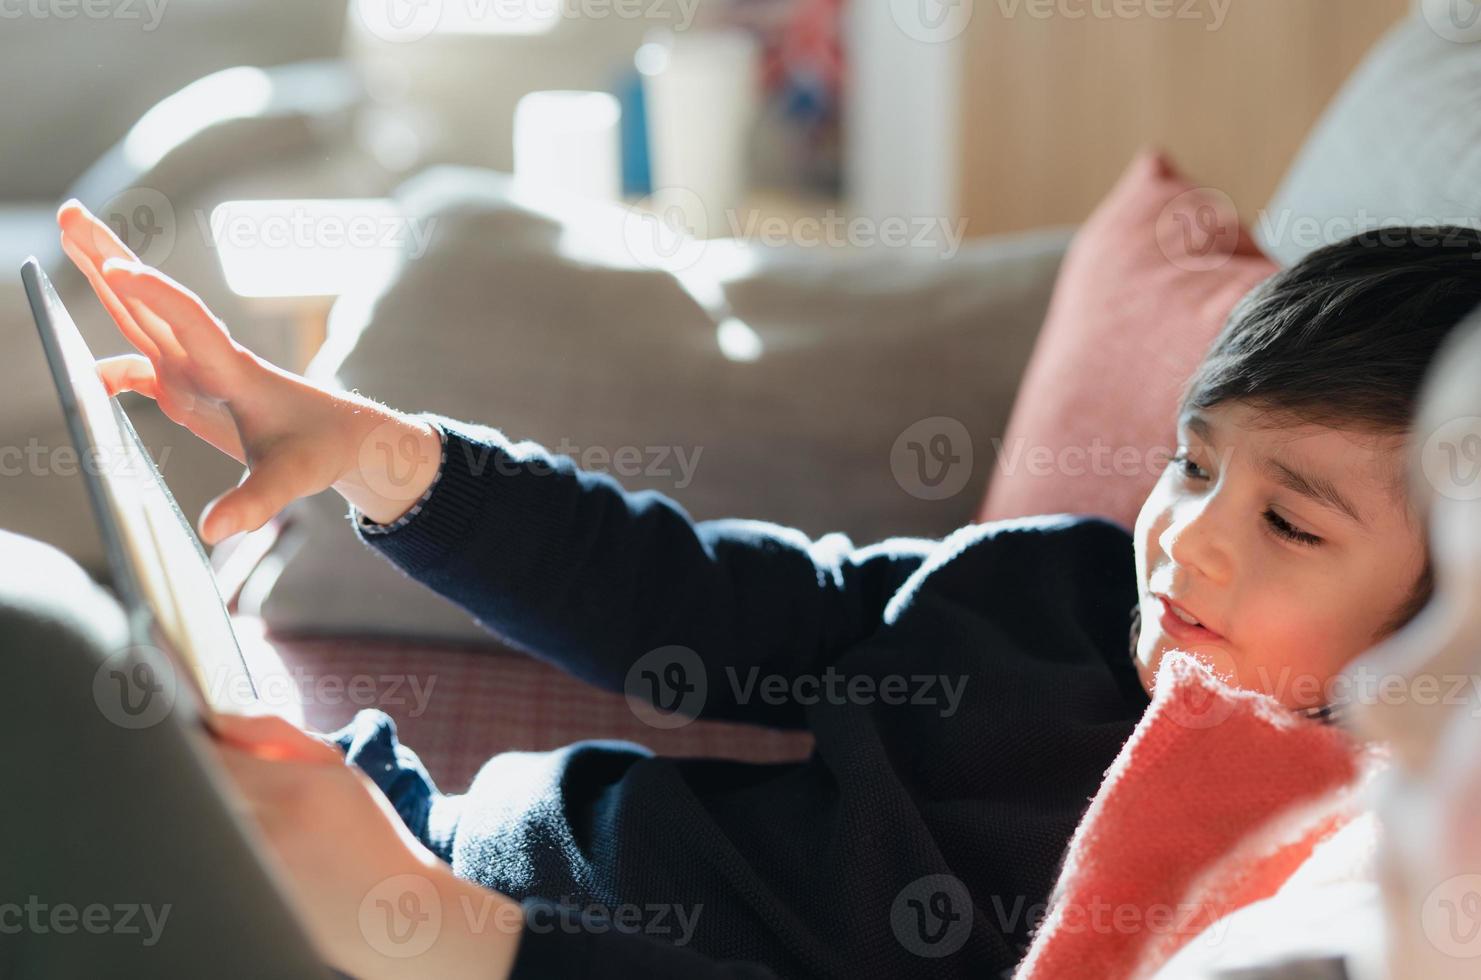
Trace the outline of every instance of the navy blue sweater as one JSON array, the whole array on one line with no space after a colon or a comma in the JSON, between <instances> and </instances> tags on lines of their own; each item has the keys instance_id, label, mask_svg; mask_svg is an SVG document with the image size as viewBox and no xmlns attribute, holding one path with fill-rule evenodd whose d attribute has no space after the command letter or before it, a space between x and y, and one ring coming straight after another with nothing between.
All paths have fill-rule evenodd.
<instances>
[{"instance_id":1,"label":"navy blue sweater","mask_svg":"<svg viewBox=\"0 0 1481 980\"><path fill-rule=\"evenodd\" d=\"M1129 657L1129 618L1137 599L1132 542L1125 528L1101 519L1063 514L967 527L941 540L896 539L861 548L837 533L813 540L797 531L748 519L694 522L675 502L652 492L632 493L530 443L512 443L496 430L427 414L444 432L444 460L437 483L408 520L362 539L411 576L465 608L496 635L602 688L626 692L659 725L690 715L811 731L816 748L806 761L773 765L657 757L630 742L584 742L545 754L509 753L489 760L464 797L441 797L383 723L342 733L342 742L381 783L413 830L451 862L457 874L526 902L528 917L515 977L672 977L981 978L1011 971L1043 909L1072 831L1148 702Z\"/></svg>"}]
</instances>

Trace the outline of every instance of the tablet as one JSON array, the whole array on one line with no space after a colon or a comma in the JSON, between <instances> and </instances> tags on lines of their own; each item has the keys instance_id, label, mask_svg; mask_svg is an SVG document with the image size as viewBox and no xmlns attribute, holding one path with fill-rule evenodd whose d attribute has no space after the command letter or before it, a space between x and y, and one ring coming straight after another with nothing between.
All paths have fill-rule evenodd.
<instances>
[{"instance_id":1,"label":"tablet","mask_svg":"<svg viewBox=\"0 0 1481 980\"><path fill-rule=\"evenodd\" d=\"M24 263L21 275L102 539L113 583L130 621L131 642L161 649L186 683L177 684L177 707L193 708L207 715L216 711L241 713L251 710L258 696L204 549L117 399L109 396L96 370L95 358L35 257Z\"/></svg>"}]
</instances>

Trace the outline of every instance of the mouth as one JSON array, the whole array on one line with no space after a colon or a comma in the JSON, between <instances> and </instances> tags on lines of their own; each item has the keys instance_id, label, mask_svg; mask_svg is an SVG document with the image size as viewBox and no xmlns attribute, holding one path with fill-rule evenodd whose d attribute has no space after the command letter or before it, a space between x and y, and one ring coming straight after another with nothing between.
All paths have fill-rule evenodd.
<instances>
[{"instance_id":1,"label":"mouth","mask_svg":"<svg viewBox=\"0 0 1481 980\"><path fill-rule=\"evenodd\" d=\"M1163 595L1154 593L1154 597L1158 600L1161 610L1159 625L1165 633L1177 641L1185 643L1215 643L1225 641L1224 636L1206 626L1184 607Z\"/></svg>"}]
</instances>

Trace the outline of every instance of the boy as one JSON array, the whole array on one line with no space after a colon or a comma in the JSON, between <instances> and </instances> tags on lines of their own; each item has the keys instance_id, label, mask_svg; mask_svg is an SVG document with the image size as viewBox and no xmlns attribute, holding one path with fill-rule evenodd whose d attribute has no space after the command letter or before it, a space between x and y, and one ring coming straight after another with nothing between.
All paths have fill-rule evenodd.
<instances>
[{"instance_id":1,"label":"boy","mask_svg":"<svg viewBox=\"0 0 1481 980\"><path fill-rule=\"evenodd\" d=\"M250 467L246 480L208 506L200 526L208 542L260 525L294 498L332 487L349 501L356 534L411 575L472 611L491 631L595 684L650 698L654 710L811 729L817 748L806 762L775 766L656 758L634 745L588 742L550 753L496 756L463 797L440 796L381 715L365 713L335 741L379 786L406 826L397 826L336 751L271 719L224 719L219 751L292 877L311 933L334 965L363 977L427 974L480 976L978 976L1010 970L1020 956L1069 837L1103 774L1148 702L1147 685L1168 648L1193 648L1294 709L1320 711L1331 674L1424 605L1430 582L1422 532L1402 492L1401 455L1420 381L1445 334L1481 301L1475 232L1385 231L1324 250L1265 284L1241 305L1189 385L1179 418L1180 451L1144 505L1133 536L1107 520L1061 515L964 528L941 541L897 539L866 547L745 520L696 523L663 496L633 493L490 429L439 417L402 415L359 397L323 390L261 361L236 343L193 294L140 263L75 203L60 212L64 245L140 354L99 365L110 391L140 390L177 421ZM664 905L688 915L689 932L624 927L604 910ZM415 959L395 944L427 917L423 898L438 907L436 936ZM898 696L919 675L939 678L934 696ZM802 697L843 676L845 698ZM379 922L366 908L405 909L406 921Z\"/></svg>"}]
</instances>

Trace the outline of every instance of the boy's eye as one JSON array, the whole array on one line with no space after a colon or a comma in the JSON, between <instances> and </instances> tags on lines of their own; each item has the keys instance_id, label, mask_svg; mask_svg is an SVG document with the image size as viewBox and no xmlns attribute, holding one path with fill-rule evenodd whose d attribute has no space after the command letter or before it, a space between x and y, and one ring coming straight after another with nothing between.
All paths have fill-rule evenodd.
<instances>
[{"instance_id":1,"label":"boy's eye","mask_svg":"<svg viewBox=\"0 0 1481 980\"><path fill-rule=\"evenodd\" d=\"M1296 528L1271 509L1267 508L1263 515L1266 525L1272 533L1285 540L1306 546L1315 546L1324 542L1322 538ZM1177 454L1170 459L1170 463L1178 466L1182 475L1188 480L1207 480L1207 474L1190 458L1188 450L1180 448Z\"/></svg>"},{"instance_id":2,"label":"boy's eye","mask_svg":"<svg viewBox=\"0 0 1481 980\"><path fill-rule=\"evenodd\" d=\"M1313 546L1321 544L1323 539L1315 535L1299 530L1283 519L1271 509L1267 509L1264 513L1265 520L1273 533L1284 539L1308 546Z\"/></svg>"},{"instance_id":3,"label":"boy's eye","mask_svg":"<svg viewBox=\"0 0 1481 980\"><path fill-rule=\"evenodd\" d=\"M1170 463L1178 466L1185 477L1192 479L1203 479L1207 476L1196 463L1191 460L1187 449L1180 448L1177 454L1170 459Z\"/></svg>"}]
</instances>

